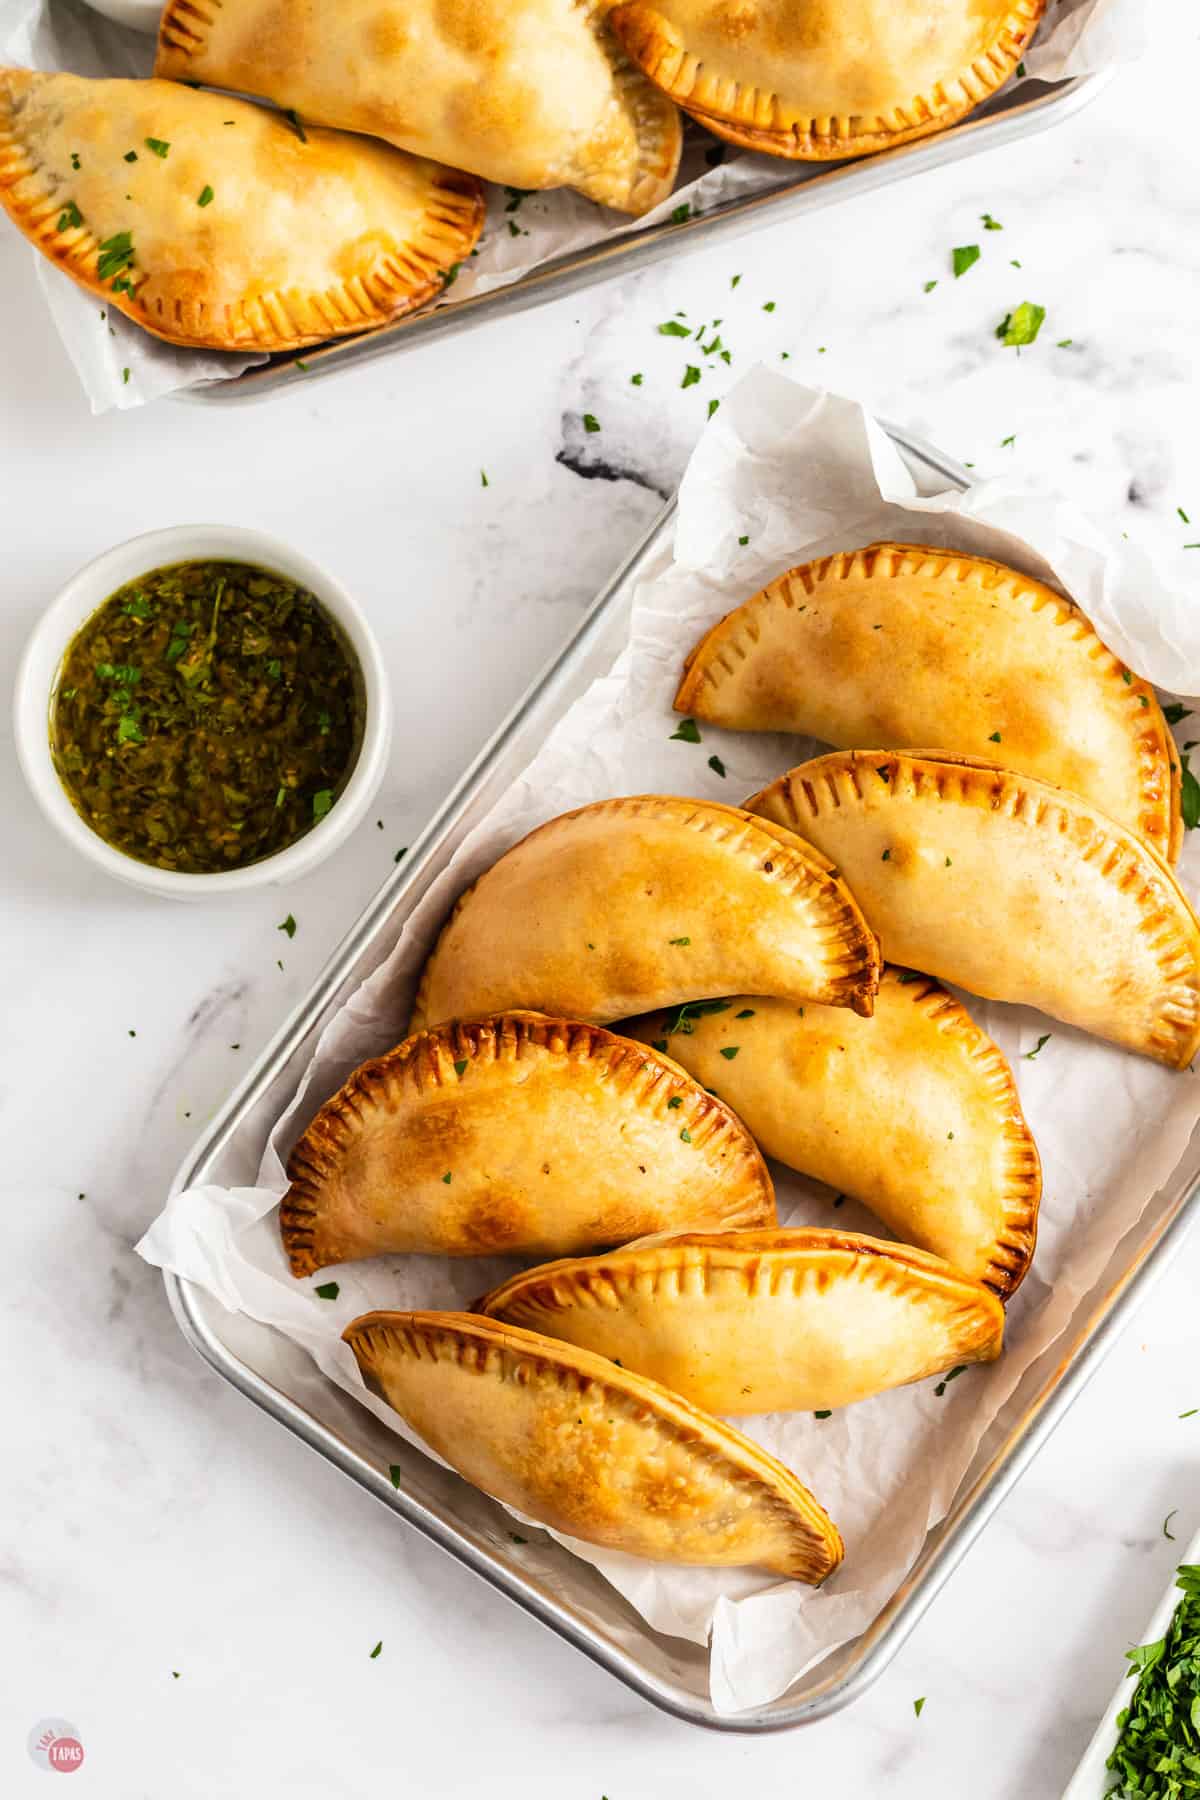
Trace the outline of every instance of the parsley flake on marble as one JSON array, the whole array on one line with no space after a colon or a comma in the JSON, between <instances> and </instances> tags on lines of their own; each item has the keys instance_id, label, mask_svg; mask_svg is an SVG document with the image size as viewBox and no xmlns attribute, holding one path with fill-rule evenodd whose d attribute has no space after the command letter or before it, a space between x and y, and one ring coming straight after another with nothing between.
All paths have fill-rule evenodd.
<instances>
[{"instance_id":1,"label":"parsley flake on marble","mask_svg":"<svg viewBox=\"0 0 1200 1800\"><path fill-rule=\"evenodd\" d=\"M936 1397L941 1397L945 1392L947 1385L965 1371L967 1365L955 1365L935 1387L934 1392Z\"/></svg>"},{"instance_id":2,"label":"parsley flake on marble","mask_svg":"<svg viewBox=\"0 0 1200 1800\"><path fill-rule=\"evenodd\" d=\"M1032 344L1037 338L1046 315L1046 309L1036 303L1024 301L1004 318L996 329L996 335L1006 347L1019 347Z\"/></svg>"},{"instance_id":3,"label":"parsley flake on marble","mask_svg":"<svg viewBox=\"0 0 1200 1800\"><path fill-rule=\"evenodd\" d=\"M952 253L952 267L955 278L959 278L980 259L981 251L977 244L954 247Z\"/></svg>"},{"instance_id":4,"label":"parsley flake on marble","mask_svg":"<svg viewBox=\"0 0 1200 1800\"><path fill-rule=\"evenodd\" d=\"M701 380L701 371L697 365L686 365L684 374L680 386L684 389L696 384Z\"/></svg>"},{"instance_id":5,"label":"parsley flake on marble","mask_svg":"<svg viewBox=\"0 0 1200 1800\"><path fill-rule=\"evenodd\" d=\"M692 335L689 328L678 321L673 319L659 325L657 329L660 335L688 338Z\"/></svg>"},{"instance_id":6,"label":"parsley flake on marble","mask_svg":"<svg viewBox=\"0 0 1200 1800\"><path fill-rule=\"evenodd\" d=\"M720 778L726 778L727 774L726 768L720 757L714 754L708 760L708 765Z\"/></svg>"},{"instance_id":7,"label":"parsley flake on marble","mask_svg":"<svg viewBox=\"0 0 1200 1800\"><path fill-rule=\"evenodd\" d=\"M284 932L290 939L294 938L297 928L297 923L293 914L289 912L285 920L277 926L277 930Z\"/></svg>"},{"instance_id":8,"label":"parsley flake on marble","mask_svg":"<svg viewBox=\"0 0 1200 1800\"><path fill-rule=\"evenodd\" d=\"M340 1291L338 1282L331 1281L317 1286L314 1291L319 1298L330 1301L337 1299Z\"/></svg>"},{"instance_id":9,"label":"parsley flake on marble","mask_svg":"<svg viewBox=\"0 0 1200 1800\"><path fill-rule=\"evenodd\" d=\"M376 1659L380 1656L382 1649L382 1640L380 1640L370 1653L370 1660Z\"/></svg>"},{"instance_id":10,"label":"parsley flake on marble","mask_svg":"<svg viewBox=\"0 0 1200 1800\"><path fill-rule=\"evenodd\" d=\"M914 1715L919 1718L926 1702L926 1697L922 1696L913 1701Z\"/></svg>"},{"instance_id":11,"label":"parsley flake on marble","mask_svg":"<svg viewBox=\"0 0 1200 1800\"><path fill-rule=\"evenodd\" d=\"M985 229L989 231L999 231L1004 229L1001 223L994 219L990 213L986 212L981 215L981 221Z\"/></svg>"},{"instance_id":12,"label":"parsley flake on marble","mask_svg":"<svg viewBox=\"0 0 1200 1800\"><path fill-rule=\"evenodd\" d=\"M597 433L601 431L601 426L595 416L592 413L588 412L582 415L582 421L585 431L589 434Z\"/></svg>"},{"instance_id":13,"label":"parsley flake on marble","mask_svg":"<svg viewBox=\"0 0 1200 1800\"><path fill-rule=\"evenodd\" d=\"M702 741L700 732L693 718L685 718L680 723L677 729L670 736L669 741L681 741L694 744L698 744Z\"/></svg>"}]
</instances>

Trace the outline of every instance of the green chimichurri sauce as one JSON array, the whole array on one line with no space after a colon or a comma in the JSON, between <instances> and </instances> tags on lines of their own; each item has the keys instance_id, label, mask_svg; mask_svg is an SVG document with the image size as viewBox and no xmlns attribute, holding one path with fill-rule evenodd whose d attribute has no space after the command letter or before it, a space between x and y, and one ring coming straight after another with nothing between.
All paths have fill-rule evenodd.
<instances>
[{"instance_id":1,"label":"green chimichurri sauce","mask_svg":"<svg viewBox=\"0 0 1200 1800\"><path fill-rule=\"evenodd\" d=\"M168 870L207 874L252 864L296 842L330 811L353 766L361 740L362 682L356 658L312 593L281 577L245 563L194 561L157 569L120 589L91 615L67 648L52 701L51 746L59 778L78 813L104 841L137 860Z\"/></svg>"}]
</instances>

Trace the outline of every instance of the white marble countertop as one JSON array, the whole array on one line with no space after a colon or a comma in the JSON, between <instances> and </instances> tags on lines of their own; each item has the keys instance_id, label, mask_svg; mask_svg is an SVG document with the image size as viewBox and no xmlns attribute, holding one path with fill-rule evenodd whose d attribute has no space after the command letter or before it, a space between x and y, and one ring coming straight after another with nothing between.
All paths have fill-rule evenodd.
<instances>
[{"instance_id":1,"label":"white marble countertop","mask_svg":"<svg viewBox=\"0 0 1200 1800\"><path fill-rule=\"evenodd\" d=\"M368 606L394 673L399 729L378 811L337 861L287 892L186 908L150 901L94 875L49 831L19 779L5 717L0 788L6 830L0 896L3 985L4 1475L0 1488L0 1793L41 1793L25 1736L40 1717L66 1716L86 1745L79 1790L106 1797L419 1794L426 1800L484 1790L508 1800L673 1800L722 1792L1039 1800L1059 1793L1177 1554L1199 1519L1200 1386L1194 1316L1200 1240L1187 1247L1073 1412L875 1687L848 1712L803 1733L757 1740L705 1735L659 1715L387 1515L206 1371L179 1340L156 1276L130 1253L192 1137L279 1022L443 794L670 492L720 381L680 389L684 352L655 328L678 309L723 320L737 371L756 355L853 394L968 461L1064 489L1112 527L1177 550L1200 522L1200 437L1195 428L1200 270L1193 117L1200 60L1194 23L1183 46L1124 73L1088 111L1058 132L460 339L243 409L176 402L93 420L51 328L25 246L0 231L0 516L5 556L0 651L6 684L35 615L74 567L124 536L179 520L224 519L282 534L340 574ZM1041 342L1018 359L995 344L994 323L1024 297L1048 307ZM955 283L950 246L981 240L984 260Z\"/></svg>"}]
</instances>

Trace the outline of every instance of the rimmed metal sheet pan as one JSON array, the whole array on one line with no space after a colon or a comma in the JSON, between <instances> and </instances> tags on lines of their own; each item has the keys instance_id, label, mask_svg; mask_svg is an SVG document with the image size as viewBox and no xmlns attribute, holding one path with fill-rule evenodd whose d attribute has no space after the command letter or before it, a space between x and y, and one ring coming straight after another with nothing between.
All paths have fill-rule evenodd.
<instances>
[{"instance_id":1,"label":"rimmed metal sheet pan","mask_svg":"<svg viewBox=\"0 0 1200 1800\"><path fill-rule=\"evenodd\" d=\"M1114 71L1108 70L1053 83L1030 82L1001 94L963 122L933 137L840 165L778 163L779 179L764 191L725 202L684 221L628 230L542 264L508 286L445 304L369 333L278 356L236 377L181 391L183 398L218 401L262 397L279 388L409 349L573 293L607 279L629 274L721 239L725 241L773 222L792 219L980 152L1024 139L1073 117L1106 86Z\"/></svg>"},{"instance_id":2,"label":"rimmed metal sheet pan","mask_svg":"<svg viewBox=\"0 0 1200 1800\"><path fill-rule=\"evenodd\" d=\"M694 1724L743 1733L784 1729L817 1720L856 1698L886 1666L958 1562L1083 1387L1200 1210L1200 1128L1170 1180L1151 1198L1139 1223L1115 1246L1108 1268L1077 1309L1067 1332L1033 1365L986 1435L947 1516L929 1535L906 1579L861 1637L835 1651L773 1702L732 1717L717 1715L709 1697L705 1649L652 1631L596 1571L542 1534L514 1545L504 1510L394 1434L325 1378L302 1350L272 1331L227 1311L198 1288L169 1274L164 1279L184 1337L221 1376L390 1509L652 1703ZM174 1188L207 1182L252 1184L268 1131L295 1093L320 1031L344 998L391 951L404 921L467 834L530 762L556 720L615 659L625 640L635 584L660 560L673 526L673 502L596 601L568 643L517 705L329 960L310 993L289 1018L181 1166ZM967 472L894 427L890 433L923 492L969 486Z\"/></svg>"}]
</instances>

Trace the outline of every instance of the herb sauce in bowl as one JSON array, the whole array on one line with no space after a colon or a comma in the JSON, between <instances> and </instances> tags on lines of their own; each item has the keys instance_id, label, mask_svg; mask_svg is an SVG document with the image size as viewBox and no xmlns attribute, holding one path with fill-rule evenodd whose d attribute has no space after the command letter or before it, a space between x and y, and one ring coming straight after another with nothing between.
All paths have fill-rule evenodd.
<instances>
[{"instance_id":1,"label":"herb sauce in bowl","mask_svg":"<svg viewBox=\"0 0 1200 1800\"><path fill-rule=\"evenodd\" d=\"M105 842L126 855L164 870L201 874L239 869L285 849L309 832L331 810L353 769L362 740L363 678L356 657L335 622L306 588L247 562L205 560L160 567L117 590L83 623L64 655L51 705L51 752L61 783L79 815Z\"/></svg>"}]
</instances>

